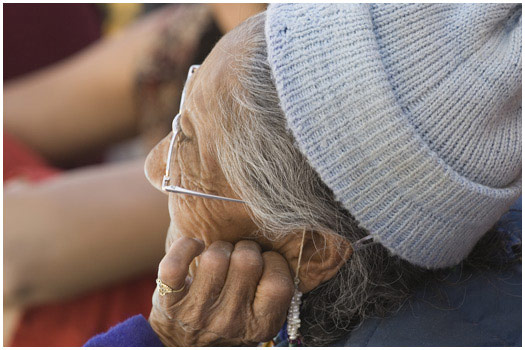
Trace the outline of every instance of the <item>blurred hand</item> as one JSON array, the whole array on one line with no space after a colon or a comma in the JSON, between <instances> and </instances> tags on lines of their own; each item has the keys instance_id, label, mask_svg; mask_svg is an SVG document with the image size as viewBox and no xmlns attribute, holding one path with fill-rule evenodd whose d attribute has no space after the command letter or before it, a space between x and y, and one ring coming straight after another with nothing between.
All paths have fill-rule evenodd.
<instances>
[{"instance_id":1,"label":"blurred hand","mask_svg":"<svg viewBox=\"0 0 525 350\"><path fill-rule=\"evenodd\" d=\"M159 278L166 284L176 290L184 286L182 291L161 296L157 289L153 296L153 305L149 320L150 324L166 346L188 346L251 345L273 338L284 323L294 290L293 281L287 261L278 253L271 251L262 253L259 245L252 241L240 241L234 247L231 243L220 241L213 242L201 256L193 279L188 276L188 269L193 259L203 251L204 245L201 241L183 237L173 243L169 251L159 264Z\"/></svg>"}]
</instances>

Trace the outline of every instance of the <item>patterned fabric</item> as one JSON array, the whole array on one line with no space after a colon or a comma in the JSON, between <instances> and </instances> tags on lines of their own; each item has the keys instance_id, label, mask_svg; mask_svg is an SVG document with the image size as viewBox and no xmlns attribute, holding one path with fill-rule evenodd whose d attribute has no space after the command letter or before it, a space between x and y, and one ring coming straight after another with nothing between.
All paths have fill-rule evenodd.
<instances>
[{"instance_id":1,"label":"patterned fabric","mask_svg":"<svg viewBox=\"0 0 525 350\"><path fill-rule=\"evenodd\" d=\"M300 149L343 205L375 239L393 253L414 264L428 268L438 268L456 265L467 256L481 236L490 228L521 194L521 4L271 4L267 10L266 33L269 60L283 112Z\"/></svg>"}]
</instances>

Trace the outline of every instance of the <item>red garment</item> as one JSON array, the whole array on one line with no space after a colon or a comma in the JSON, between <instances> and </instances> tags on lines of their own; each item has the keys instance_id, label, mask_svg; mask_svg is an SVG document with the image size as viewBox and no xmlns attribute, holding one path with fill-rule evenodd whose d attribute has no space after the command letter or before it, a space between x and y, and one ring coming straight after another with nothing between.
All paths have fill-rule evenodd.
<instances>
[{"instance_id":1,"label":"red garment","mask_svg":"<svg viewBox=\"0 0 525 350\"><path fill-rule=\"evenodd\" d=\"M43 180L58 174L61 170L48 165L38 154L6 132L4 130L3 139L3 151L4 161L3 165L4 175L4 182L13 178L21 178L30 181L36 181Z\"/></svg>"},{"instance_id":2,"label":"red garment","mask_svg":"<svg viewBox=\"0 0 525 350\"><path fill-rule=\"evenodd\" d=\"M88 293L84 295L67 301L57 302L29 308L24 313L10 346L81 346L94 335L105 331L114 325L136 314L143 314L147 319L151 308L151 298L155 288L156 272L152 272L140 277L99 290ZM4 131L4 181L17 177L21 177L29 181L42 181L52 176L57 176L61 171L50 166L35 152Z\"/></svg>"},{"instance_id":3,"label":"red garment","mask_svg":"<svg viewBox=\"0 0 525 350\"><path fill-rule=\"evenodd\" d=\"M102 332L136 314L142 314L147 320L151 307L151 298L155 288L155 272L111 287L95 291L69 301L58 302L31 308L25 312L10 346L24 346L28 347L41 346L81 346L94 335Z\"/></svg>"}]
</instances>

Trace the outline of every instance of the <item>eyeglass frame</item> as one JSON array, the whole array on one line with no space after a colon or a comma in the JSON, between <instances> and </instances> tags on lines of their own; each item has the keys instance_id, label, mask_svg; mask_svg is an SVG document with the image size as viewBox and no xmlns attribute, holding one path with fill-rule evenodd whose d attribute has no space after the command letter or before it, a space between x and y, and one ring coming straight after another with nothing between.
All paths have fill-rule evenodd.
<instances>
[{"instance_id":1,"label":"eyeglass frame","mask_svg":"<svg viewBox=\"0 0 525 350\"><path fill-rule=\"evenodd\" d=\"M204 198L221 200L240 203L246 203L245 201L238 199L208 194L183 188L179 186L169 185L170 179L171 157L173 153L175 141L178 131L178 124L180 119L185 98L187 85L190 78L201 65L192 65L189 69L186 81L183 88L178 114L174 118L172 122L172 136L169 147L166 165L166 171L162 181L162 190L172 193L184 194L196 196Z\"/></svg>"}]
</instances>

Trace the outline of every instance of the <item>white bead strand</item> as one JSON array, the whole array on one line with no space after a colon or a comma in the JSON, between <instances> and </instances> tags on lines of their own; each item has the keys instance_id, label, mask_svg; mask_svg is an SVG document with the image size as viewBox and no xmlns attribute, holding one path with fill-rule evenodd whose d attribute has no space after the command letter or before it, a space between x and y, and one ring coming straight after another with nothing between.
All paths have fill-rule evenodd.
<instances>
[{"instance_id":1,"label":"white bead strand","mask_svg":"<svg viewBox=\"0 0 525 350\"><path fill-rule=\"evenodd\" d=\"M299 335L299 329L301 325L300 316L300 312L301 298L303 294L299 290L300 279L299 278L300 265L304 244L306 229L303 232L296 270L294 281L295 289L291 302L288 313L287 324L288 340L290 344L298 339Z\"/></svg>"}]
</instances>

